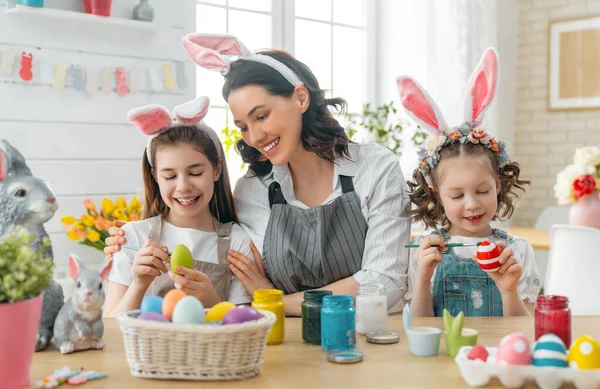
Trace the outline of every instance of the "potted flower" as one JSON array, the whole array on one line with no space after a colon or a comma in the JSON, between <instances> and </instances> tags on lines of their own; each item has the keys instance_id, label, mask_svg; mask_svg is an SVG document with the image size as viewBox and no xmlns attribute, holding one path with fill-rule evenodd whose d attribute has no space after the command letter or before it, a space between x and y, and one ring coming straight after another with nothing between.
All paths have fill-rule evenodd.
<instances>
[{"instance_id":1,"label":"potted flower","mask_svg":"<svg viewBox=\"0 0 600 389\"><path fill-rule=\"evenodd\" d=\"M569 165L558 174L556 183L554 187L555 195L559 204L570 204L569 215L569 224L590 227L600 228L600 198L599 194L600 186L600 148L592 146L576 149L574 157L574 163Z\"/></svg>"},{"instance_id":2,"label":"potted flower","mask_svg":"<svg viewBox=\"0 0 600 389\"><path fill-rule=\"evenodd\" d=\"M53 277L53 260L45 255L45 250L50 244L49 238L44 240L37 249L31 247L37 237L22 227L17 227L0 239L0 376L2 380L1 387L7 389L22 389L30 386L30 367L35 349L36 337L40 320L42 306L43 292L51 284Z\"/></svg>"}]
</instances>

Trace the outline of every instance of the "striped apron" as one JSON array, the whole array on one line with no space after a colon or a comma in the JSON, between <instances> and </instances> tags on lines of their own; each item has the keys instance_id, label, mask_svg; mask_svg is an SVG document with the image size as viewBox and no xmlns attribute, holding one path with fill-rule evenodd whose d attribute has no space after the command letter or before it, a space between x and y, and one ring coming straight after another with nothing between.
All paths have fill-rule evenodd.
<instances>
[{"instance_id":1,"label":"striped apron","mask_svg":"<svg viewBox=\"0 0 600 389\"><path fill-rule=\"evenodd\" d=\"M302 209L288 204L283 195L279 183L273 182L269 187L269 200L271 211L264 239L263 258L265 272L275 287L289 294L322 287L353 275L361 269L365 241L368 225L361 211L360 200L354 189L352 177L340 176L343 193L331 203L307 209Z\"/></svg>"}]
</instances>

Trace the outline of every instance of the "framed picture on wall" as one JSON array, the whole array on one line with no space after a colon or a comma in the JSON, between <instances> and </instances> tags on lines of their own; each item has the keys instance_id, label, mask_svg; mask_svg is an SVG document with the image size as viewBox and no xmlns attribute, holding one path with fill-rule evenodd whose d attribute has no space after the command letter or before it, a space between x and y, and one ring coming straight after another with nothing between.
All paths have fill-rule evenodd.
<instances>
[{"instance_id":1,"label":"framed picture on wall","mask_svg":"<svg viewBox=\"0 0 600 389\"><path fill-rule=\"evenodd\" d=\"M548 30L548 107L549 111L565 110L600 109L600 15L596 16L550 22Z\"/></svg>"}]
</instances>

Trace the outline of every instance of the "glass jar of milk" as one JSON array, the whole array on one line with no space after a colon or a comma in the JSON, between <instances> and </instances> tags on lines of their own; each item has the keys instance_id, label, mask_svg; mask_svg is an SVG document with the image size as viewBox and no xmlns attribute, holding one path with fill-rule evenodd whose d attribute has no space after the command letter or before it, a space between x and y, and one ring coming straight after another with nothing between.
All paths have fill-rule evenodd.
<instances>
[{"instance_id":1,"label":"glass jar of milk","mask_svg":"<svg viewBox=\"0 0 600 389\"><path fill-rule=\"evenodd\" d=\"M356 331L360 334L366 334L370 332L387 331L388 310L387 309L387 298L384 286L380 284L365 284L358 286L356 301Z\"/></svg>"}]
</instances>

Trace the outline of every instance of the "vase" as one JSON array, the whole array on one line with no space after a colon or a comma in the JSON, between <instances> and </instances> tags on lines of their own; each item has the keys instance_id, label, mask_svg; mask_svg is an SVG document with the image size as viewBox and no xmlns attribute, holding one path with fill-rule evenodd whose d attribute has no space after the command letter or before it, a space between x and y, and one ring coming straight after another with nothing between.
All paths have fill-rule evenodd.
<instances>
[{"instance_id":1,"label":"vase","mask_svg":"<svg viewBox=\"0 0 600 389\"><path fill-rule=\"evenodd\" d=\"M0 303L0 366L1 388L6 389L21 389L30 387L31 364L35 350L37 333L40 321L43 295L31 299L14 303Z\"/></svg>"},{"instance_id":2,"label":"vase","mask_svg":"<svg viewBox=\"0 0 600 389\"><path fill-rule=\"evenodd\" d=\"M152 6L148 2L148 0L140 0L140 4L136 5L133 10L133 19L136 20L143 21L152 22L154 18L154 10Z\"/></svg>"},{"instance_id":3,"label":"vase","mask_svg":"<svg viewBox=\"0 0 600 389\"><path fill-rule=\"evenodd\" d=\"M575 226L580 226L591 227L600 229L600 197L598 192L594 191L593 193L585 195L580 198L571 205L569 211L569 224Z\"/></svg>"}]
</instances>

